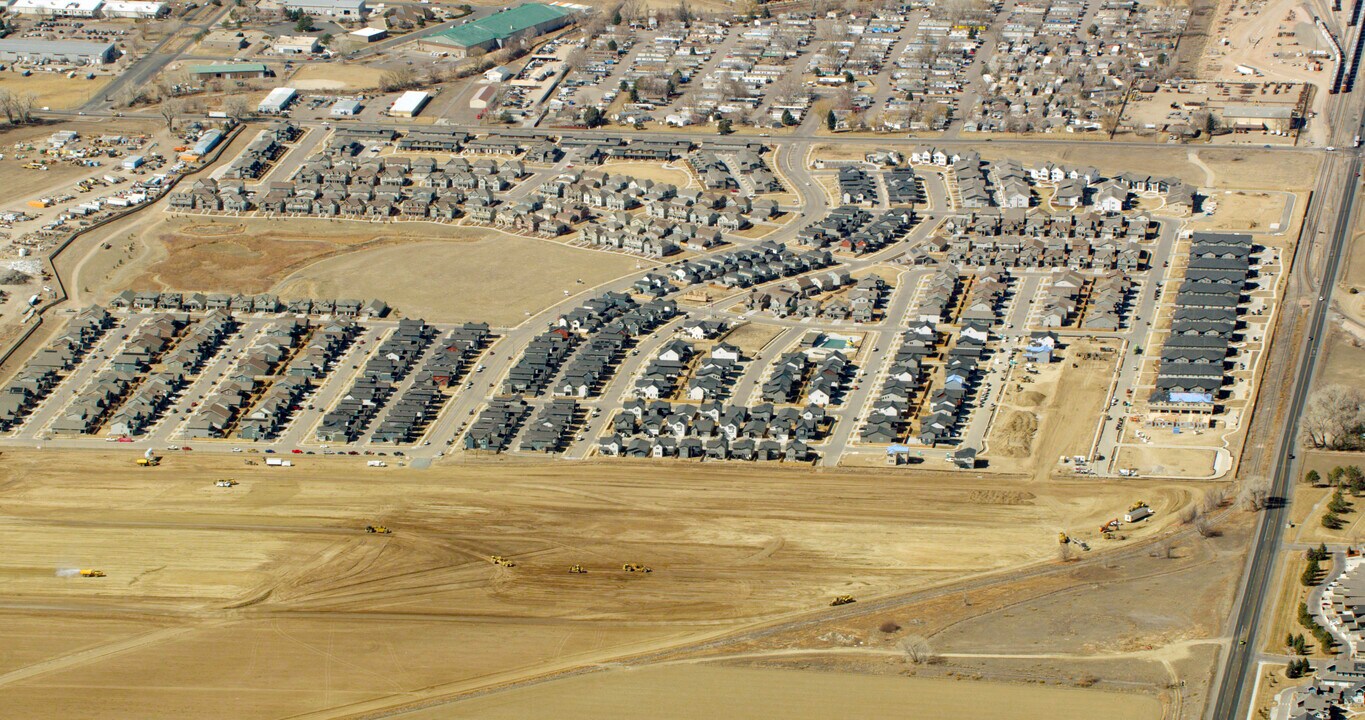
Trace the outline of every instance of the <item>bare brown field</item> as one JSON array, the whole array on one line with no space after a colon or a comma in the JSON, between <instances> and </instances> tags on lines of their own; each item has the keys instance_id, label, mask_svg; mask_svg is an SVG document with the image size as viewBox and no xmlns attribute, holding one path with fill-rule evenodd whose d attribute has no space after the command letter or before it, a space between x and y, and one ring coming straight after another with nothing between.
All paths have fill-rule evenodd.
<instances>
[{"instance_id":1,"label":"bare brown field","mask_svg":"<svg viewBox=\"0 0 1365 720\"><path fill-rule=\"evenodd\" d=\"M0 89L18 95L32 94L36 96L35 107L58 110L69 109L83 104L98 97L100 91L112 78L108 75L98 75L92 80L85 79L83 72L78 74L77 78L68 78L64 74L52 72L36 72L27 78L14 72L0 73Z\"/></svg>"},{"instance_id":2,"label":"bare brown field","mask_svg":"<svg viewBox=\"0 0 1365 720\"><path fill-rule=\"evenodd\" d=\"M642 707L651 707L650 717L673 720L689 720L714 717L766 719L776 717L813 720L834 717L915 716L1022 720L1041 717L1082 719L1099 715L1116 720L1145 720L1161 718L1160 705L1154 698L1113 693L1018 684L961 682L954 680L760 668L681 665L596 673L404 715L415 720L435 720L439 718L526 718L552 706L555 716L570 720L631 716Z\"/></svg>"},{"instance_id":3,"label":"bare brown field","mask_svg":"<svg viewBox=\"0 0 1365 720\"><path fill-rule=\"evenodd\" d=\"M732 344L740 349L744 357L751 358L770 342L785 330L784 326L764 323L748 322L737 327L724 338L725 342Z\"/></svg>"},{"instance_id":4,"label":"bare brown field","mask_svg":"<svg viewBox=\"0 0 1365 720\"><path fill-rule=\"evenodd\" d=\"M1217 203L1217 209L1212 217L1202 217L1191 223L1192 229L1205 230L1247 231L1252 230L1266 232L1273 225L1281 222L1286 201L1286 196L1276 193L1237 191L1228 191L1214 194L1213 198Z\"/></svg>"},{"instance_id":5,"label":"bare brown field","mask_svg":"<svg viewBox=\"0 0 1365 720\"><path fill-rule=\"evenodd\" d=\"M1055 527L1091 526L1131 502L1132 487L1034 482L1013 502L996 502L999 492L1020 481L1007 478L972 479L958 474L768 470L757 476L750 467L608 463L453 462L427 470L365 469L360 458L306 458L288 470L242 465L242 456L173 454L156 470L137 470L130 453L6 451L0 470L0 573L6 588L0 621L21 629L21 650L0 664L0 704L32 717L182 717L218 703L231 703L234 717L259 718L408 701L663 647L792 613L819 610L837 593L871 597L1045 561L1055 552ZM1190 496L1180 485L1143 484L1142 494L1167 517ZM69 618L114 619L98 633L83 636ZM59 569L104 569L105 579L60 577ZM367 535L362 528L377 521L394 529L393 536ZM621 572L624 561L652 566L649 576ZM486 561L494 553L518 563L510 569ZM212 486L222 476L241 481L231 490ZM586 576L566 573L573 562L587 566Z\"/></svg>"},{"instance_id":6,"label":"bare brown field","mask_svg":"<svg viewBox=\"0 0 1365 720\"><path fill-rule=\"evenodd\" d=\"M643 180L647 179L657 182L673 184L679 188L686 188L695 184L688 172L680 167L663 167L660 163L638 162L612 162L603 164L597 169L615 175L620 174Z\"/></svg>"},{"instance_id":7,"label":"bare brown field","mask_svg":"<svg viewBox=\"0 0 1365 720\"><path fill-rule=\"evenodd\" d=\"M381 246L327 259L302 269L282 279L274 289L283 297L311 297L356 296L381 298L410 316L420 316L433 321L483 321L502 326L520 324L528 315L542 310L563 299L565 287L578 292L634 271L637 260L629 256L569 247L563 244L471 228L445 228L447 235L464 238L465 242L433 241Z\"/></svg>"},{"instance_id":8,"label":"bare brown field","mask_svg":"<svg viewBox=\"0 0 1365 720\"><path fill-rule=\"evenodd\" d=\"M353 91L379 88L383 69L354 64L345 64L328 63L324 64L303 64L289 80L291 86L306 90Z\"/></svg>"}]
</instances>

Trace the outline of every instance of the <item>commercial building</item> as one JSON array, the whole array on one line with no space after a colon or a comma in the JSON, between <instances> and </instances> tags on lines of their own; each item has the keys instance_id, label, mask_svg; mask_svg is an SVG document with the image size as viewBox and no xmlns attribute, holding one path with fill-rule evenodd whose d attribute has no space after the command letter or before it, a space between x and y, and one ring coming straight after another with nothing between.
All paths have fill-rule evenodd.
<instances>
[{"instance_id":1,"label":"commercial building","mask_svg":"<svg viewBox=\"0 0 1365 720\"><path fill-rule=\"evenodd\" d=\"M367 11L365 0L282 0L281 7L287 10L298 10L310 15L323 16L346 19L362 19Z\"/></svg>"},{"instance_id":2,"label":"commercial building","mask_svg":"<svg viewBox=\"0 0 1365 720\"><path fill-rule=\"evenodd\" d=\"M139 0L107 0L100 11L105 18L157 18L165 16L169 13L168 3Z\"/></svg>"},{"instance_id":3,"label":"commercial building","mask_svg":"<svg viewBox=\"0 0 1365 720\"><path fill-rule=\"evenodd\" d=\"M517 39L535 37L565 27L573 22L575 13L571 8L537 3L527 3L429 37L429 41L450 47L453 56L462 57L497 49Z\"/></svg>"},{"instance_id":4,"label":"commercial building","mask_svg":"<svg viewBox=\"0 0 1365 720\"><path fill-rule=\"evenodd\" d=\"M20 38L0 39L0 62L35 64L99 65L111 62L119 56L114 43L70 40L47 40Z\"/></svg>"},{"instance_id":5,"label":"commercial building","mask_svg":"<svg viewBox=\"0 0 1365 720\"><path fill-rule=\"evenodd\" d=\"M273 52L277 54L311 54L317 52L320 47L318 37L306 36L279 36L272 45Z\"/></svg>"},{"instance_id":6,"label":"commercial building","mask_svg":"<svg viewBox=\"0 0 1365 720\"><path fill-rule=\"evenodd\" d=\"M393 102L388 114L397 117L416 117L430 100L430 94L422 91L406 91Z\"/></svg>"},{"instance_id":7,"label":"commercial building","mask_svg":"<svg viewBox=\"0 0 1365 720\"><path fill-rule=\"evenodd\" d=\"M350 32L349 36L360 42L369 43L385 39L388 35L387 29L375 27L366 27Z\"/></svg>"},{"instance_id":8,"label":"commercial building","mask_svg":"<svg viewBox=\"0 0 1365 720\"><path fill-rule=\"evenodd\" d=\"M297 91L292 88L282 87L273 89L258 105L258 112L265 114L281 114L293 103L297 96Z\"/></svg>"},{"instance_id":9,"label":"commercial building","mask_svg":"<svg viewBox=\"0 0 1365 720\"><path fill-rule=\"evenodd\" d=\"M361 103L357 100L353 99L342 99L333 104L329 114L333 117L352 117L356 115L361 111L362 107Z\"/></svg>"},{"instance_id":10,"label":"commercial building","mask_svg":"<svg viewBox=\"0 0 1365 720\"><path fill-rule=\"evenodd\" d=\"M270 73L268 66L262 63L222 63L224 64L201 65L193 65L189 67L189 72L199 78L228 79L257 79L267 77Z\"/></svg>"},{"instance_id":11,"label":"commercial building","mask_svg":"<svg viewBox=\"0 0 1365 720\"><path fill-rule=\"evenodd\" d=\"M488 85L479 89L470 101L470 105L471 109L483 110L488 108L497 92L497 87L492 85Z\"/></svg>"},{"instance_id":12,"label":"commercial building","mask_svg":"<svg viewBox=\"0 0 1365 720\"><path fill-rule=\"evenodd\" d=\"M52 17L92 18L98 16L104 0L15 0L8 8L8 13Z\"/></svg>"},{"instance_id":13,"label":"commercial building","mask_svg":"<svg viewBox=\"0 0 1365 720\"><path fill-rule=\"evenodd\" d=\"M1224 124L1239 132L1261 131L1288 132L1294 129L1297 125L1294 108L1288 105L1270 106L1243 104L1229 104L1223 108L1221 114Z\"/></svg>"}]
</instances>

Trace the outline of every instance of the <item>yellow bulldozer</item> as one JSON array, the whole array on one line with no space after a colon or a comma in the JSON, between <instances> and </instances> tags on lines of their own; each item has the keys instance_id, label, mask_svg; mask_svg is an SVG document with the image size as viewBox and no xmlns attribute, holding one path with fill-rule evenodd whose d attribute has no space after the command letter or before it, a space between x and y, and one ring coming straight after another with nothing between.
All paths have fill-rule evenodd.
<instances>
[{"instance_id":1,"label":"yellow bulldozer","mask_svg":"<svg viewBox=\"0 0 1365 720\"><path fill-rule=\"evenodd\" d=\"M852 595L839 595L830 602L830 606L839 606L853 603L857 601Z\"/></svg>"},{"instance_id":2,"label":"yellow bulldozer","mask_svg":"<svg viewBox=\"0 0 1365 720\"><path fill-rule=\"evenodd\" d=\"M1064 531L1058 533L1058 540L1059 544L1067 544L1070 542L1070 538L1068 534Z\"/></svg>"},{"instance_id":3,"label":"yellow bulldozer","mask_svg":"<svg viewBox=\"0 0 1365 720\"><path fill-rule=\"evenodd\" d=\"M587 572L585 568L580 564L575 564L570 566L568 572L572 574L586 574Z\"/></svg>"},{"instance_id":4,"label":"yellow bulldozer","mask_svg":"<svg viewBox=\"0 0 1365 720\"><path fill-rule=\"evenodd\" d=\"M651 573L652 569L640 563L624 563L622 569L627 572Z\"/></svg>"},{"instance_id":5,"label":"yellow bulldozer","mask_svg":"<svg viewBox=\"0 0 1365 720\"><path fill-rule=\"evenodd\" d=\"M106 575L102 570L94 569L81 569L79 573L81 577L92 578L96 578L105 577Z\"/></svg>"},{"instance_id":6,"label":"yellow bulldozer","mask_svg":"<svg viewBox=\"0 0 1365 720\"><path fill-rule=\"evenodd\" d=\"M382 525L368 525L366 528L366 532L372 534L391 534L393 531Z\"/></svg>"},{"instance_id":7,"label":"yellow bulldozer","mask_svg":"<svg viewBox=\"0 0 1365 720\"><path fill-rule=\"evenodd\" d=\"M498 555L493 555L488 558L494 564L510 568L516 566L515 562L506 558L506 557Z\"/></svg>"},{"instance_id":8,"label":"yellow bulldozer","mask_svg":"<svg viewBox=\"0 0 1365 720\"><path fill-rule=\"evenodd\" d=\"M1139 500L1131 505L1128 510L1131 512L1136 510L1140 508L1147 507L1147 502Z\"/></svg>"}]
</instances>

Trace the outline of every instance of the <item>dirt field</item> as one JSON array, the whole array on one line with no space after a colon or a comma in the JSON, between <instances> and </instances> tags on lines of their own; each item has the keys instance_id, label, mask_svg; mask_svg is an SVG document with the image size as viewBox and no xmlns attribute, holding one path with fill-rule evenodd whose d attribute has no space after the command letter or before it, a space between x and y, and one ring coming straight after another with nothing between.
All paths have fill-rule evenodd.
<instances>
[{"instance_id":1,"label":"dirt field","mask_svg":"<svg viewBox=\"0 0 1365 720\"><path fill-rule=\"evenodd\" d=\"M1073 689L997 683L966 683L949 680L714 666L671 666L597 673L404 715L413 720L460 718L526 718L552 706L556 717L572 720L630 716L642 707L650 707L650 717L685 720L716 717L818 719L836 717L915 716L1022 720L1041 717L1081 719L1102 716L1116 720L1160 719L1160 706L1153 698Z\"/></svg>"},{"instance_id":2,"label":"dirt field","mask_svg":"<svg viewBox=\"0 0 1365 720\"><path fill-rule=\"evenodd\" d=\"M97 75L95 79L87 80L82 74L75 78L67 78L64 74L44 72L36 72L28 77L12 72L2 72L0 76L0 89L18 95L34 94L36 98L35 107L40 109L44 107L56 110L74 108L98 97L99 92L112 78L107 75Z\"/></svg>"},{"instance_id":3,"label":"dirt field","mask_svg":"<svg viewBox=\"0 0 1365 720\"><path fill-rule=\"evenodd\" d=\"M781 326L762 323L749 322L739 326L725 336L724 341L735 346L740 349L744 357L751 358L787 328Z\"/></svg>"},{"instance_id":4,"label":"dirt field","mask_svg":"<svg viewBox=\"0 0 1365 720\"><path fill-rule=\"evenodd\" d=\"M378 88L383 70L356 64L315 63L302 65L289 80L289 85L301 90L354 91Z\"/></svg>"},{"instance_id":5,"label":"dirt field","mask_svg":"<svg viewBox=\"0 0 1365 720\"><path fill-rule=\"evenodd\" d=\"M689 173L677 165L670 164L666 167L658 163L638 162L615 162L604 164L595 169L614 175L620 174L644 180L649 179L658 182L673 184L680 189L695 185Z\"/></svg>"},{"instance_id":6,"label":"dirt field","mask_svg":"<svg viewBox=\"0 0 1365 720\"><path fill-rule=\"evenodd\" d=\"M1292 197L1277 193L1234 191L1213 194L1212 198L1217 204L1217 209L1212 217L1202 217L1191 224L1192 228L1198 230L1233 231L1281 231L1284 227L1271 227L1282 223L1286 203Z\"/></svg>"},{"instance_id":7,"label":"dirt field","mask_svg":"<svg viewBox=\"0 0 1365 720\"><path fill-rule=\"evenodd\" d=\"M448 237L468 236L473 242L427 242L385 246L331 258L302 269L283 279L274 289L283 297L322 297L345 296L379 297L410 316L420 316L433 321L483 321L504 327L524 321L527 312L536 312L563 298L564 289L583 290L633 271L637 259L622 255L568 247L563 244L473 229L444 229Z\"/></svg>"},{"instance_id":8,"label":"dirt field","mask_svg":"<svg viewBox=\"0 0 1365 720\"><path fill-rule=\"evenodd\" d=\"M1090 526L1131 501L1132 487L1034 483L1013 502L993 501L1012 480L896 474L896 491L886 492L888 473L821 473L772 469L757 479L750 468L613 464L500 462L453 463L423 471L364 469L360 459L309 458L288 470L243 466L241 457L176 454L155 471L137 470L128 454L74 451L60 458L32 451L6 451L0 469L0 541L8 548L0 566L6 589L0 621L21 629L1 665L0 701L15 711L41 717L184 717L191 707L231 701L236 717L276 717L380 697L391 703L430 692L447 692L696 638L785 613L823 608L832 595L848 592L864 598L1048 559L1055 551L1055 527ZM1147 485L1142 493L1165 513L1188 495L1177 486ZM102 568L106 579L60 577L59 569ZM622 573L622 562L645 562L655 570L647 577ZM115 618L88 636L72 619ZM377 521L395 529L392 536L366 535L361 528ZM504 569L486 562L489 554L509 555L518 566ZM212 486L222 476L242 482L231 490ZM571 563L584 563L587 576L565 573Z\"/></svg>"}]
</instances>

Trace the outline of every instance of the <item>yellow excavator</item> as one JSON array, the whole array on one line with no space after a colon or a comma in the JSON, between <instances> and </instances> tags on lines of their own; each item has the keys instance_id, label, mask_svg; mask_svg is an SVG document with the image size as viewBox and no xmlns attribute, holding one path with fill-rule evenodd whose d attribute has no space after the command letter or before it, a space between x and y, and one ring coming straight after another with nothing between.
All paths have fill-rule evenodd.
<instances>
[{"instance_id":1,"label":"yellow excavator","mask_svg":"<svg viewBox=\"0 0 1365 720\"><path fill-rule=\"evenodd\" d=\"M1064 531L1058 533L1058 540L1059 544L1068 544L1070 541L1069 535Z\"/></svg>"},{"instance_id":2,"label":"yellow excavator","mask_svg":"<svg viewBox=\"0 0 1365 720\"><path fill-rule=\"evenodd\" d=\"M651 573L652 569L640 563L625 563L622 567L623 570L627 572L638 573Z\"/></svg>"},{"instance_id":3,"label":"yellow excavator","mask_svg":"<svg viewBox=\"0 0 1365 720\"><path fill-rule=\"evenodd\" d=\"M838 606L855 603L856 599L850 595L839 595L830 602L830 606Z\"/></svg>"},{"instance_id":4,"label":"yellow excavator","mask_svg":"<svg viewBox=\"0 0 1365 720\"><path fill-rule=\"evenodd\" d=\"M366 528L366 532L372 534L390 534L393 532L386 527L381 525L368 525Z\"/></svg>"},{"instance_id":5,"label":"yellow excavator","mask_svg":"<svg viewBox=\"0 0 1365 720\"><path fill-rule=\"evenodd\" d=\"M587 572L585 568L580 564L575 564L570 566L568 572L572 574L586 574Z\"/></svg>"}]
</instances>

